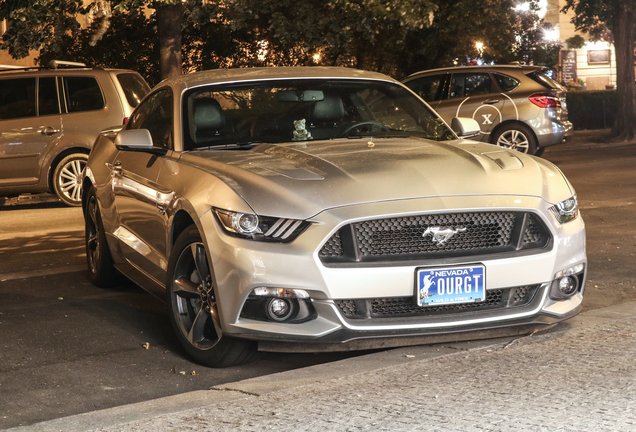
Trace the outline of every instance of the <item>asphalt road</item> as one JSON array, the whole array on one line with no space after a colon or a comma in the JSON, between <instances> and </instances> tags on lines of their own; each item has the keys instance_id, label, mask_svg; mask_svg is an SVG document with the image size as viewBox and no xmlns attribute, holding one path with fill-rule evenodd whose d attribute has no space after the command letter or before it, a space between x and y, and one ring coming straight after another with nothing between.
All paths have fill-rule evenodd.
<instances>
[{"instance_id":1,"label":"asphalt road","mask_svg":"<svg viewBox=\"0 0 636 432\"><path fill-rule=\"evenodd\" d=\"M203 368L193 364L182 355L174 339L161 302L132 285L113 290L104 290L93 287L84 275L83 230L81 211L52 204L0 207L0 375L0 429L176 394L342 358L336 355L310 355L266 354L258 362L236 368L219 370ZM588 231L588 251L590 270L584 305L588 310L636 299L636 277L633 272L636 232L633 222L633 208L636 201L636 146L596 147L568 145L546 151L545 157L554 162L563 170L577 190Z\"/></svg>"},{"instance_id":2,"label":"asphalt road","mask_svg":"<svg viewBox=\"0 0 636 432\"><path fill-rule=\"evenodd\" d=\"M171 329L163 303L132 284L112 290L104 290L91 285L85 273L86 266L83 242L83 221L81 209L66 207L58 203L0 207L0 429L23 425L99 409L197 390L204 390L216 385L341 359L359 354L263 354L259 361L236 368L220 369L204 368L189 361L181 351Z\"/></svg>"}]
</instances>

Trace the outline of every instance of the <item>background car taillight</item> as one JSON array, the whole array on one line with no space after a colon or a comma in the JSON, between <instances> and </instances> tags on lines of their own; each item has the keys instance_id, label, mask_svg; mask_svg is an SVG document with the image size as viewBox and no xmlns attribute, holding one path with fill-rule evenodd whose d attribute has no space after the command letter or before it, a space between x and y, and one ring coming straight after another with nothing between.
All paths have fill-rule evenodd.
<instances>
[{"instance_id":1,"label":"background car taillight","mask_svg":"<svg viewBox=\"0 0 636 432\"><path fill-rule=\"evenodd\" d=\"M562 107L560 98L557 97L549 93L536 93L529 96L529 99L532 103L541 108L558 108Z\"/></svg>"}]
</instances>

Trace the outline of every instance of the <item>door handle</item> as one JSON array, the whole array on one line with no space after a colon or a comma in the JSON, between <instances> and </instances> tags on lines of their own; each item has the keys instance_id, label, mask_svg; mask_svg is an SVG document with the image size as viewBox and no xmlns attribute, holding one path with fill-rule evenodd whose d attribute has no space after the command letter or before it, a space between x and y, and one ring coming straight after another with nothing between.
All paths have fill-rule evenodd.
<instances>
[{"instance_id":1,"label":"door handle","mask_svg":"<svg viewBox=\"0 0 636 432\"><path fill-rule=\"evenodd\" d=\"M52 135L61 131L50 126L48 126L39 131L44 135Z\"/></svg>"},{"instance_id":2,"label":"door handle","mask_svg":"<svg viewBox=\"0 0 636 432\"><path fill-rule=\"evenodd\" d=\"M497 99L490 99L483 101L482 104L488 104L490 105L498 103L500 101Z\"/></svg>"}]
</instances>

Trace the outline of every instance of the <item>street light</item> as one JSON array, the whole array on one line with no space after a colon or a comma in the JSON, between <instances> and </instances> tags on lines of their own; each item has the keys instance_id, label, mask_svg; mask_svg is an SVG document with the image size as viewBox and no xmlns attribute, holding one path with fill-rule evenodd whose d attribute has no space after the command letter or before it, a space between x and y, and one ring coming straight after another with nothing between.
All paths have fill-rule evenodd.
<instances>
[{"instance_id":1,"label":"street light","mask_svg":"<svg viewBox=\"0 0 636 432\"><path fill-rule=\"evenodd\" d=\"M485 47L483 42L477 42L476 41L475 46L479 54L479 56L482 56L484 51Z\"/></svg>"}]
</instances>

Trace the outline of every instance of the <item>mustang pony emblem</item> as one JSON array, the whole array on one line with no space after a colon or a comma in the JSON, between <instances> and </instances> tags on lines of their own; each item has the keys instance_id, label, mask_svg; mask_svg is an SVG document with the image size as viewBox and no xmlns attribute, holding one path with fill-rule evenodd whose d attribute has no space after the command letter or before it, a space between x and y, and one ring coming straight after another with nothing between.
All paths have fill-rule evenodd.
<instances>
[{"instance_id":1,"label":"mustang pony emblem","mask_svg":"<svg viewBox=\"0 0 636 432\"><path fill-rule=\"evenodd\" d=\"M429 293L429 289L430 289L432 285L435 285L435 282L431 281L431 275L426 275L422 281L423 285L420 289L420 300L424 300L428 297L434 295L431 293Z\"/></svg>"},{"instance_id":2,"label":"mustang pony emblem","mask_svg":"<svg viewBox=\"0 0 636 432\"><path fill-rule=\"evenodd\" d=\"M445 243L456 234L462 232L466 231L465 227L453 229L453 228L428 227L423 234L423 238L430 234L431 234L433 243L440 245L442 245Z\"/></svg>"}]
</instances>

